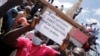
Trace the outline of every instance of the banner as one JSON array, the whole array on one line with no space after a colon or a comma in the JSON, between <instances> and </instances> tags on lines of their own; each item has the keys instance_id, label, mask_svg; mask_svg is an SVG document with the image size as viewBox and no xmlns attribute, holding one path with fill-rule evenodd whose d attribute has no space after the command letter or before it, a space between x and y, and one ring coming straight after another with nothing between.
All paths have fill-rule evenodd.
<instances>
[{"instance_id":1,"label":"banner","mask_svg":"<svg viewBox=\"0 0 100 56\"><path fill-rule=\"evenodd\" d=\"M68 32L72 29L72 25L71 25L59 17L52 13L47 12L43 12L45 13L42 15L42 18L40 22L39 21L39 25L38 23L35 28L43 34L57 43L61 45L62 44L62 40L66 37Z\"/></svg>"},{"instance_id":2,"label":"banner","mask_svg":"<svg viewBox=\"0 0 100 56\"><path fill-rule=\"evenodd\" d=\"M72 38L76 39L78 41L83 45L87 42L89 38L88 35L84 34L83 32L76 28L74 28L73 30L72 28L72 33L71 34Z\"/></svg>"}]
</instances>

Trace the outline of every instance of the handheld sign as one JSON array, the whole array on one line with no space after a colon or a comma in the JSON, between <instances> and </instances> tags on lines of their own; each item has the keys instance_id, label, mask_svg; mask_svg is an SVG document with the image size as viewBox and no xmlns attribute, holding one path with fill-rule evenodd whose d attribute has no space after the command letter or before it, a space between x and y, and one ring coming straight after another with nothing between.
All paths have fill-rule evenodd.
<instances>
[{"instance_id":1,"label":"handheld sign","mask_svg":"<svg viewBox=\"0 0 100 56\"><path fill-rule=\"evenodd\" d=\"M44 13L43 15L44 15L42 20L41 21L36 27L36 29L37 29L42 33L49 37L50 38L51 38L55 41L61 45L62 43L62 47L60 48L64 49L62 48L63 46L62 39L64 39L67 34L70 30L73 30L70 28L74 27L72 28L77 28L81 30L83 30L83 27L76 22L72 19L67 16L69 15L66 15L58 9L53 6L49 3L44 0L40 0L40 1L44 6L45 7L43 13ZM48 8L51 10L49 12L45 10L46 8L47 9ZM67 26L67 28L65 29L66 25L65 27L66 24ZM44 11L45 11L46 11L45 14ZM58 22L59 20L61 22ZM48 13L51 12L53 13ZM68 27L68 30L66 30L67 29ZM56 21L57 19L58 21ZM54 17L56 18L53 18ZM58 25L60 26L57 26Z\"/></svg>"},{"instance_id":2,"label":"handheld sign","mask_svg":"<svg viewBox=\"0 0 100 56\"><path fill-rule=\"evenodd\" d=\"M51 39L57 43L61 45L63 40L67 35L68 32L72 29L72 25L71 25L67 22L62 19L56 15L52 13L49 13L49 11L45 11L43 15L42 14L42 18L40 22L39 23L38 25L37 23L36 29L46 36Z\"/></svg>"}]
</instances>

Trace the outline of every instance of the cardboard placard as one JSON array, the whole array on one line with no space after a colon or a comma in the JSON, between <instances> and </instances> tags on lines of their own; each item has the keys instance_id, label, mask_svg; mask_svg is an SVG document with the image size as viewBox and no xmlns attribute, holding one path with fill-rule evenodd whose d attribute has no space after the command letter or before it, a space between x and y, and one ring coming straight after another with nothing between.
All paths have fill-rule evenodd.
<instances>
[{"instance_id":1,"label":"cardboard placard","mask_svg":"<svg viewBox=\"0 0 100 56\"><path fill-rule=\"evenodd\" d=\"M40 22L38 22L40 23L36 25L36 29L46 36L51 39L57 43L61 45L63 40L67 35L68 32L72 29L72 25L71 25L67 22L62 19L53 13L49 13L47 10L45 13L44 11L44 15L43 13L42 18Z\"/></svg>"}]
</instances>

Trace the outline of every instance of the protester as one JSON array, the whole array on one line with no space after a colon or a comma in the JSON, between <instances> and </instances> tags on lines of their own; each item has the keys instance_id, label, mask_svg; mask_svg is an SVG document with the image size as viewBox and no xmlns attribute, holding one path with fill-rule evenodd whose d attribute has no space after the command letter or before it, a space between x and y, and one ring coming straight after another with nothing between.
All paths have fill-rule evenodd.
<instances>
[{"instance_id":1,"label":"protester","mask_svg":"<svg viewBox=\"0 0 100 56\"><path fill-rule=\"evenodd\" d=\"M30 39L31 41L33 36L34 37L35 36L34 33L38 33L42 36L46 38L46 39L45 43L47 41L48 43L48 38L36 30L34 28L33 30L26 33L25 36L25 37Z\"/></svg>"},{"instance_id":2,"label":"protester","mask_svg":"<svg viewBox=\"0 0 100 56\"><path fill-rule=\"evenodd\" d=\"M12 19L16 17L18 12L16 8L14 7L9 10L8 11L3 17L2 27L1 28L1 32L2 34L6 33L11 30L11 29L13 22L14 19Z\"/></svg>"},{"instance_id":3,"label":"protester","mask_svg":"<svg viewBox=\"0 0 100 56\"><path fill-rule=\"evenodd\" d=\"M23 0L7 0L5 3L0 6L0 18L4 15L5 15L8 10L15 6L20 5L23 3ZM9 6L8 7L8 5L9 5ZM5 8L6 8L6 9L5 10Z\"/></svg>"},{"instance_id":4,"label":"protester","mask_svg":"<svg viewBox=\"0 0 100 56\"><path fill-rule=\"evenodd\" d=\"M15 17L17 16L18 12L24 10L25 12L25 14L29 14L31 10L31 7L29 6L24 5L29 3L28 2L27 0L26 2L25 2L20 5L10 8L6 13L5 15L4 13L2 26L1 28L1 32L2 34L6 33L11 30L12 26L14 22L13 22ZM27 23L22 23L25 25ZM3 6L3 5L2 4L2 6ZM9 6L10 6L10 5L9 4ZM3 10L2 9L2 11L3 11Z\"/></svg>"},{"instance_id":5,"label":"protester","mask_svg":"<svg viewBox=\"0 0 100 56\"><path fill-rule=\"evenodd\" d=\"M27 6L30 7L34 4L30 1L32 0L24 0L24 2L20 5L18 5L18 10L20 11L24 11L22 10L26 9Z\"/></svg>"},{"instance_id":6,"label":"protester","mask_svg":"<svg viewBox=\"0 0 100 56\"><path fill-rule=\"evenodd\" d=\"M78 10L74 13L73 18L74 20L76 17L76 15L77 17L82 10L82 8L78 8L80 9L76 9Z\"/></svg>"},{"instance_id":7,"label":"protester","mask_svg":"<svg viewBox=\"0 0 100 56\"><path fill-rule=\"evenodd\" d=\"M74 49L69 52L68 56L85 56L85 50L83 48L79 47L75 47Z\"/></svg>"},{"instance_id":8,"label":"protester","mask_svg":"<svg viewBox=\"0 0 100 56\"><path fill-rule=\"evenodd\" d=\"M37 3L33 6L32 7L29 15L31 16L27 19L29 20L32 19L32 18L38 10L39 9L43 8L43 5L39 2L35 2Z\"/></svg>"},{"instance_id":9,"label":"protester","mask_svg":"<svg viewBox=\"0 0 100 56\"><path fill-rule=\"evenodd\" d=\"M15 19L13 23L12 29L15 29L19 27L24 27L28 25L29 25L28 20L26 18L26 14L28 14L23 12L25 11L19 11L16 17L15 18Z\"/></svg>"},{"instance_id":10,"label":"protester","mask_svg":"<svg viewBox=\"0 0 100 56\"><path fill-rule=\"evenodd\" d=\"M38 45L41 44L41 41L43 44L42 40L43 42L42 37L39 36L43 36L38 34L40 33L37 34L35 33L36 36L32 37L32 42L30 39L26 38L18 37L20 36L24 33L33 29L34 29L34 28L37 22L38 24L39 20L38 18L35 18L29 26L28 24L28 26L13 30L9 32L2 37L1 41L7 45L9 45L9 46L17 48L17 51L16 56L29 56L27 55L31 56L35 55L33 56L54 56L59 55L65 56L61 54L63 53L62 51L60 55L59 53L58 52L51 48L45 45ZM42 50L44 51L41 51Z\"/></svg>"},{"instance_id":11,"label":"protester","mask_svg":"<svg viewBox=\"0 0 100 56\"><path fill-rule=\"evenodd\" d=\"M3 0L0 0L0 1L4 1L3 3L1 2L0 5L0 20L2 16L3 17L9 10L10 9L14 7L15 6L19 5L23 3L23 0L5 0L7 1ZM0 56L9 56L9 54L16 48L11 47L7 45L1 41L1 36L2 38L3 34L0 34ZM7 18L7 16L7 14L5 18L7 19L5 19L3 20L6 21L8 20L10 22ZM6 31L1 31L4 32ZM4 27L5 27L5 26L4 25Z\"/></svg>"},{"instance_id":12,"label":"protester","mask_svg":"<svg viewBox=\"0 0 100 56\"><path fill-rule=\"evenodd\" d=\"M9 10L5 16L3 16L3 21L1 29L1 33L4 34L8 32L12 29L14 29L20 26L20 25L24 27L28 25L28 22L26 18L27 14L31 11L26 8L24 13L24 11L19 11L15 8L13 8Z\"/></svg>"},{"instance_id":13,"label":"protester","mask_svg":"<svg viewBox=\"0 0 100 56\"><path fill-rule=\"evenodd\" d=\"M54 1L55 0L48 0L49 3L50 1L51 5Z\"/></svg>"},{"instance_id":14,"label":"protester","mask_svg":"<svg viewBox=\"0 0 100 56\"><path fill-rule=\"evenodd\" d=\"M84 49L79 47L75 47L73 50L73 54L76 55L81 56L85 56L85 50Z\"/></svg>"},{"instance_id":15,"label":"protester","mask_svg":"<svg viewBox=\"0 0 100 56\"><path fill-rule=\"evenodd\" d=\"M27 49L27 51L24 50L21 50L19 48L17 48L17 53L16 53L16 56L19 56L22 55L25 56L29 54L29 55L34 55L34 56L48 56L49 54L50 56L55 56L56 51L50 48L51 48L46 46L45 44L41 44L44 43L47 40L47 38L46 39L44 35L42 35L41 33L35 30L35 32L31 32L31 34L27 35L26 36L28 39L27 39L27 43L28 43L27 45L29 45L27 47L25 46L25 47L23 46L22 48L24 47L25 48ZM32 54L29 54L28 50L30 50L30 52L32 52ZM20 38L21 42L20 43L22 42L23 38ZM31 43L29 44L30 40L32 41L32 46ZM26 52L24 53L24 51ZM22 53L21 55L20 53ZM45 54L46 52L47 54ZM24 38L24 39L26 39ZM31 38L29 39L29 38ZM30 48L32 48L30 49ZM20 51L22 51L20 52ZM32 34L33 33L33 34ZM24 40L25 41L25 40ZM32 50L31 50L32 49ZM23 53L24 53L24 54Z\"/></svg>"},{"instance_id":16,"label":"protester","mask_svg":"<svg viewBox=\"0 0 100 56\"><path fill-rule=\"evenodd\" d=\"M64 7L64 5L61 5L60 9L63 13Z\"/></svg>"},{"instance_id":17,"label":"protester","mask_svg":"<svg viewBox=\"0 0 100 56\"><path fill-rule=\"evenodd\" d=\"M13 50L15 50L16 48L12 46L15 46L15 45L9 46L12 43L13 44L17 40L12 38L10 39L10 37L14 37L16 38L24 33L27 31L35 28L33 27L35 23L35 21L33 20L34 21L33 24L30 25L26 27L23 27L19 29L15 29L15 30L13 30L10 32L10 35L8 31L7 36L5 36L5 41L3 40L4 38L0 36L0 56L4 55L3 56L9 56ZM7 38L10 40L7 40ZM6 43L8 43L7 45ZM10 42L11 39L11 42ZM36 21L37 21L37 20ZM23 29L24 28L24 29ZM5 34L6 35L6 34ZM9 37L9 38L8 37ZM2 38L2 39L1 38ZM7 41L6 40L7 40Z\"/></svg>"}]
</instances>

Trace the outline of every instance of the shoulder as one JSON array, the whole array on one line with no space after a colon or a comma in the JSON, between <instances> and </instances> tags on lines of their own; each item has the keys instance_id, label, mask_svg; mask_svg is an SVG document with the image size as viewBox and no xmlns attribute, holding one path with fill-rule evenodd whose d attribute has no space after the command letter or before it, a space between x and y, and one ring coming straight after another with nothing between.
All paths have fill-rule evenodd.
<instances>
[{"instance_id":1,"label":"shoulder","mask_svg":"<svg viewBox=\"0 0 100 56\"><path fill-rule=\"evenodd\" d=\"M20 36L17 40L18 42L22 42L26 43L31 42L29 38L21 37Z\"/></svg>"},{"instance_id":2,"label":"shoulder","mask_svg":"<svg viewBox=\"0 0 100 56\"><path fill-rule=\"evenodd\" d=\"M20 37L16 39L18 40L22 40L25 41L23 40L29 41L29 39L24 37Z\"/></svg>"},{"instance_id":3,"label":"shoulder","mask_svg":"<svg viewBox=\"0 0 100 56\"><path fill-rule=\"evenodd\" d=\"M22 44L20 43L26 44L27 43L31 43L30 39L24 37L20 37L17 39L18 43Z\"/></svg>"},{"instance_id":4,"label":"shoulder","mask_svg":"<svg viewBox=\"0 0 100 56\"><path fill-rule=\"evenodd\" d=\"M17 43L16 47L21 47L31 44L31 42L28 38L20 37L17 39Z\"/></svg>"}]
</instances>

